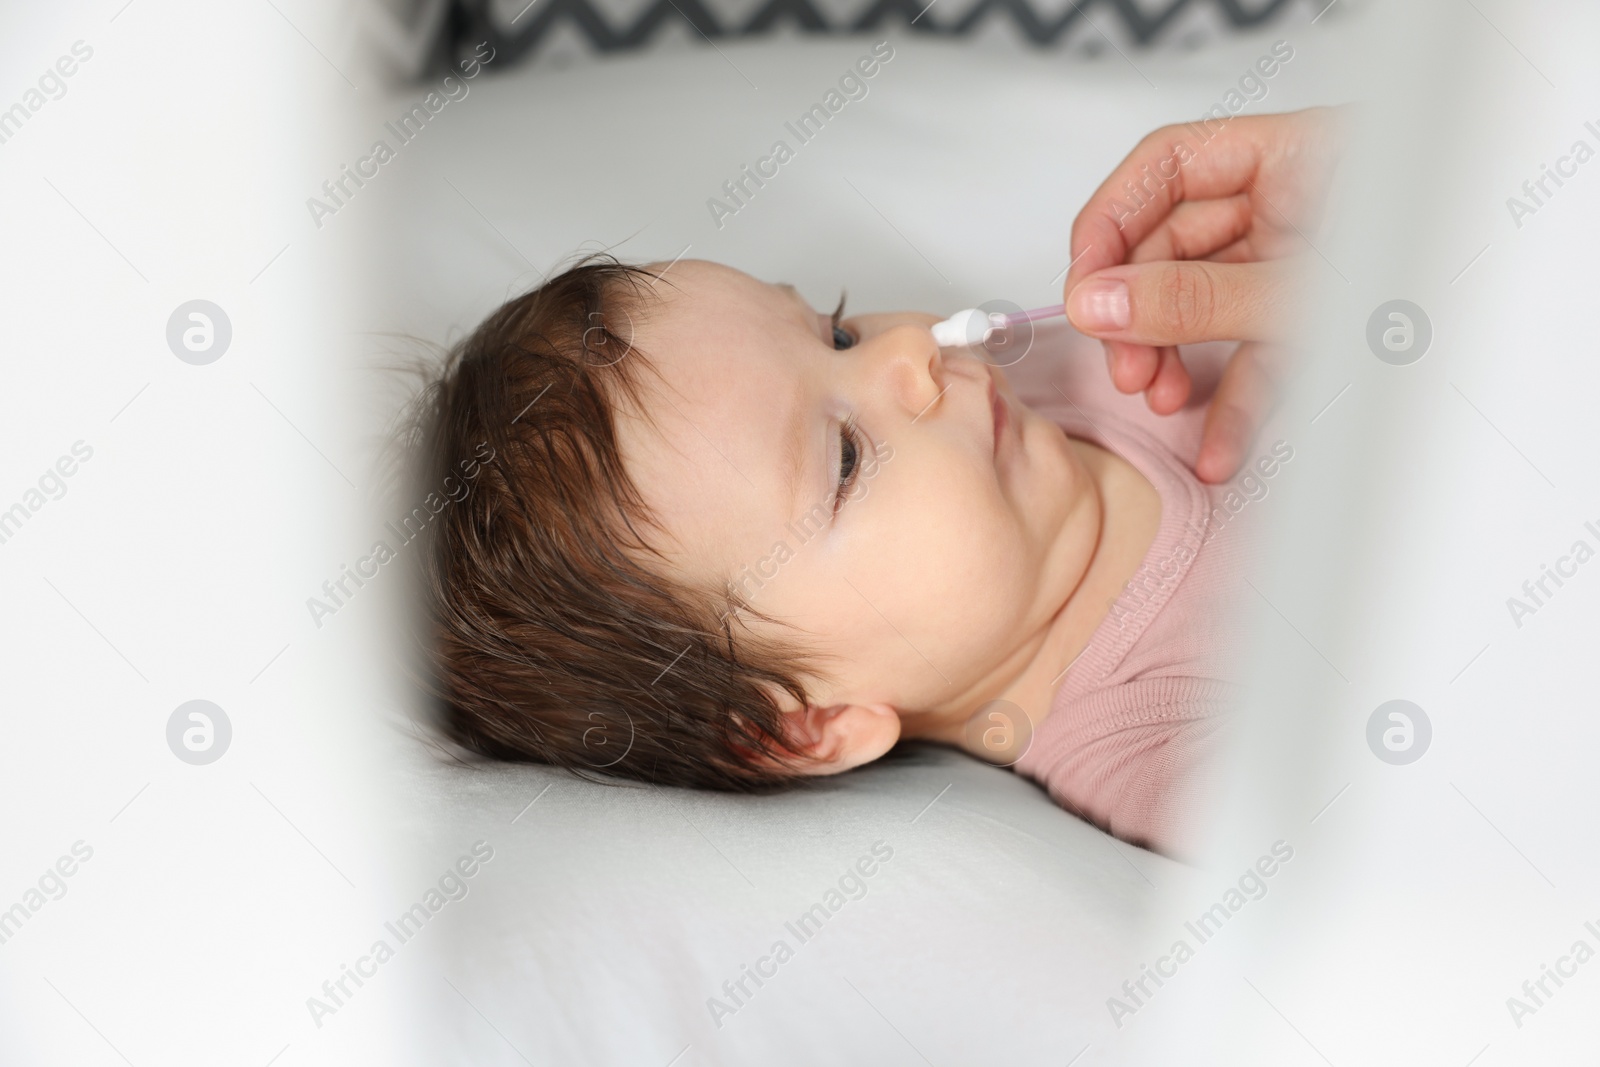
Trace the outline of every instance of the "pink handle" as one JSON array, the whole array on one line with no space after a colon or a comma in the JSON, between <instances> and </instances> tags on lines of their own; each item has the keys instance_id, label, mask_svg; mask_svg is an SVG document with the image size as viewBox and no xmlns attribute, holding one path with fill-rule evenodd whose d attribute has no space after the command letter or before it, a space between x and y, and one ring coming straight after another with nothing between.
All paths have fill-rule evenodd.
<instances>
[{"instance_id":1,"label":"pink handle","mask_svg":"<svg viewBox=\"0 0 1600 1067\"><path fill-rule=\"evenodd\" d=\"M1065 304L1043 307L1004 315L1007 325L1013 325L1023 322L1032 321L1066 315Z\"/></svg>"}]
</instances>

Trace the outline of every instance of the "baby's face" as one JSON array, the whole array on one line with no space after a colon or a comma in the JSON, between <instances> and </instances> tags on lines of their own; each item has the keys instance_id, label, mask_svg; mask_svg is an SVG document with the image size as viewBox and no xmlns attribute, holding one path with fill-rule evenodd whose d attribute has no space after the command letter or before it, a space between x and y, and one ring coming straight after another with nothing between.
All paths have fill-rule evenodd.
<instances>
[{"instance_id":1,"label":"baby's face","mask_svg":"<svg viewBox=\"0 0 1600 1067\"><path fill-rule=\"evenodd\" d=\"M831 321L792 290L707 261L680 261L655 288L664 302L636 327L635 343L648 354L658 373L640 375L652 424L625 412L619 419L624 463L670 539L659 545L679 578L705 588L736 590L757 609L803 631L835 659L806 689L813 705L890 705L908 732L974 709L1003 689L1078 583L1095 551L1101 519L1099 493L1061 429L1022 406L1000 372L965 351L938 349L928 328L938 317L913 312L854 316L842 320L855 344L836 349ZM737 624L766 628L743 613Z\"/></svg>"}]
</instances>

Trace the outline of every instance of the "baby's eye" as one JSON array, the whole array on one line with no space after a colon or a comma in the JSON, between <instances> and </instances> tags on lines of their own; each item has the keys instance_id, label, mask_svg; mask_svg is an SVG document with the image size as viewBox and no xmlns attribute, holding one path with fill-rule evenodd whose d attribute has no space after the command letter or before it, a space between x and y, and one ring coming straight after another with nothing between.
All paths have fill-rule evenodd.
<instances>
[{"instance_id":1,"label":"baby's eye","mask_svg":"<svg viewBox=\"0 0 1600 1067\"><path fill-rule=\"evenodd\" d=\"M840 470L834 509L836 513L844 500L855 479L859 466L859 453L854 426L847 421L840 429L841 445Z\"/></svg>"},{"instance_id":2,"label":"baby's eye","mask_svg":"<svg viewBox=\"0 0 1600 1067\"><path fill-rule=\"evenodd\" d=\"M832 328L833 342L836 350L848 349L854 346L856 339L845 329L840 325L834 324Z\"/></svg>"}]
</instances>

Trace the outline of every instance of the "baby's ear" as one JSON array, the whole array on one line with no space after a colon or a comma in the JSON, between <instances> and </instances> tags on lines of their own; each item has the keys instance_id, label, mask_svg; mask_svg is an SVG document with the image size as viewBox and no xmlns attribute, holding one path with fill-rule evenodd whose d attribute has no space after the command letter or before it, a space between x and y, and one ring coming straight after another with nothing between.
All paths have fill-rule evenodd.
<instances>
[{"instance_id":1,"label":"baby's ear","mask_svg":"<svg viewBox=\"0 0 1600 1067\"><path fill-rule=\"evenodd\" d=\"M798 765L804 773L818 775L836 774L876 760L889 751L900 738L901 725L898 713L888 704L845 704L823 707L808 704L804 708L786 711L782 718L790 742L810 757L810 762Z\"/></svg>"}]
</instances>

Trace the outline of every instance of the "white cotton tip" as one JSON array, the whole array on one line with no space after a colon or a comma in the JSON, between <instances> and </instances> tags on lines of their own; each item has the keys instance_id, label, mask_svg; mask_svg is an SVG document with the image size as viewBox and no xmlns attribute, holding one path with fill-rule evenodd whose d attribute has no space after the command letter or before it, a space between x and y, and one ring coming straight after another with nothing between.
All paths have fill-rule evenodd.
<instances>
[{"instance_id":1,"label":"white cotton tip","mask_svg":"<svg viewBox=\"0 0 1600 1067\"><path fill-rule=\"evenodd\" d=\"M993 331L1004 324L1004 316L972 308L957 312L949 318L931 327L935 341L941 348L956 347L974 347L983 345Z\"/></svg>"}]
</instances>

